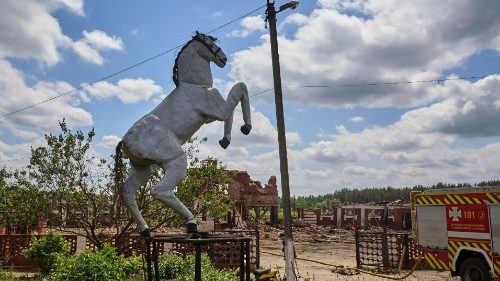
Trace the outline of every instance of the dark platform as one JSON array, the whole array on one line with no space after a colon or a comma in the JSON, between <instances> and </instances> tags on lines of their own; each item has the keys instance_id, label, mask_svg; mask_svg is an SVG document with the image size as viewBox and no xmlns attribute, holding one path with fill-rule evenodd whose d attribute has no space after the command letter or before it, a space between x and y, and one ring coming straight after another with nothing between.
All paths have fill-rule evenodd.
<instances>
[{"instance_id":1,"label":"dark platform","mask_svg":"<svg viewBox=\"0 0 500 281\"><path fill-rule=\"evenodd\" d=\"M195 250L195 281L201 281L202 272L201 271L201 245L217 243L225 243L229 242L236 243L240 243L240 252L239 281L250 281L250 247L251 237L236 235L199 235L199 238L195 238L180 234L166 234L164 235L156 235L146 240L146 254L148 277L148 281L160 281L160 276L158 266L158 257L159 259L158 246L161 243L181 243L193 245Z\"/></svg>"}]
</instances>

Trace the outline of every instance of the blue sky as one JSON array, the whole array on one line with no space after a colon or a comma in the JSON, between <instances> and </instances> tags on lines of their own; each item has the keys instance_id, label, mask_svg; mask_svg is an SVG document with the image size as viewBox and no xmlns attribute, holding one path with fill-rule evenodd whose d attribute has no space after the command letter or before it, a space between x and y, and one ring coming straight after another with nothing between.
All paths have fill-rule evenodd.
<instances>
[{"instance_id":1,"label":"blue sky","mask_svg":"<svg viewBox=\"0 0 500 281\"><path fill-rule=\"evenodd\" d=\"M500 162L496 156L500 151L500 18L500 2L489 0L471 1L320 0L301 2L298 9L278 14L279 38L288 140L292 195L328 193L343 187L401 186L445 182L472 182L499 178ZM197 31L206 32L264 5L265 1L104 1L60 0L20 2L12 0L3 3L0 15L0 115L5 114L88 83L185 42ZM166 55L72 95L0 119L0 164L14 168L22 166L30 147L42 143L44 133L57 131L57 121L65 117L73 129L96 130L94 153L101 157L108 157L119 139L136 120L152 109L174 88L171 73L176 50ZM253 178L265 182L273 174L279 175L273 93L268 92L251 99L254 130L250 136L241 136L236 128L241 124L241 113L236 113L233 141L226 151L216 144L222 133L221 123L202 127L198 135L210 140L200 148L202 156L216 156L231 168L249 171ZM272 86L268 31L264 26L264 8L245 18L214 32L229 60L228 64L223 70L212 64L215 85L224 95L236 82L245 81L252 95ZM446 79L442 82L370 86L366 83L432 80ZM331 85L329 88L303 88L302 85ZM455 78L481 75L480 79L459 80ZM340 84L361 84L355 87L339 87Z\"/></svg>"}]
</instances>

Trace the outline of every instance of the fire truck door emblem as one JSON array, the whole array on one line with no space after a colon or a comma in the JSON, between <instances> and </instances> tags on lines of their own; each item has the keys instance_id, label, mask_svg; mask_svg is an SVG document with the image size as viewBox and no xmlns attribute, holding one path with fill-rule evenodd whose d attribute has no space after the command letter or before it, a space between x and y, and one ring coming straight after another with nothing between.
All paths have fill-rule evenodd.
<instances>
[{"instance_id":1,"label":"fire truck door emblem","mask_svg":"<svg viewBox=\"0 0 500 281\"><path fill-rule=\"evenodd\" d=\"M460 220L458 219L462 217L461 210L458 209L458 207L451 207L451 210L449 210L449 217L452 218L452 221L457 222Z\"/></svg>"}]
</instances>

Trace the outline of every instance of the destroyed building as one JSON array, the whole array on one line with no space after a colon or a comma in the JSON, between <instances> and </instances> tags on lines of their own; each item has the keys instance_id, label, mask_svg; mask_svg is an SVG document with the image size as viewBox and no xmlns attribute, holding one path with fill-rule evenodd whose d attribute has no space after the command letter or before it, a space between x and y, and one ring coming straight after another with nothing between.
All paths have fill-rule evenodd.
<instances>
[{"instance_id":1,"label":"destroyed building","mask_svg":"<svg viewBox=\"0 0 500 281\"><path fill-rule=\"evenodd\" d=\"M333 226L340 228L351 226L357 228L365 228L386 226L390 229L397 230L408 230L411 226L411 213L409 204L395 205L380 205L358 204L349 205L334 207L325 212L318 210L307 210L299 208L297 209L299 219L306 223L317 225L326 225ZM384 222L384 213L387 211L386 222Z\"/></svg>"},{"instance_id":2,"label":"destroyed building","mask_svg":"<svg viewBox=\"0 0 500 281\"><path fill-rule=\"evenodd\" d=\"M229 216L229 224L235 226L241 226L243 222L249 220L249 210L253 209L257 220L263 214L269 211L269 223L272 225L276 225L278 221L278 215L279 199L276 181L276 176L271 176L268 181L263 187L260 182L252 180L246 171L234 171L236 174L234 180L229 185L229 198L235 202L233 210Z\"/></svg>"}]
</instances>

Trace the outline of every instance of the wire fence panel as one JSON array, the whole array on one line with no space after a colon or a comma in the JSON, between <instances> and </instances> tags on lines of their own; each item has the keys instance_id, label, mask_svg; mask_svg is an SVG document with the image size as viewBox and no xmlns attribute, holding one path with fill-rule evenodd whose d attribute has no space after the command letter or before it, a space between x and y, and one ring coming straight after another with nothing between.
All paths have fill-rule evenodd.
<instances>
[{"instance_id":1,"label":"wire fence panel","mask_svg":"<svg viewBox=\"0 0 500 281\"><path fill-rule=\"evenodd\" d=\"M409 232L379 232L356 230L356 258L357 266L361 267L365 266L381 268L398 268L409 269L414 265L420 254L416 247L415 241L411 236Z\"/></svg>"}]
</instances>

